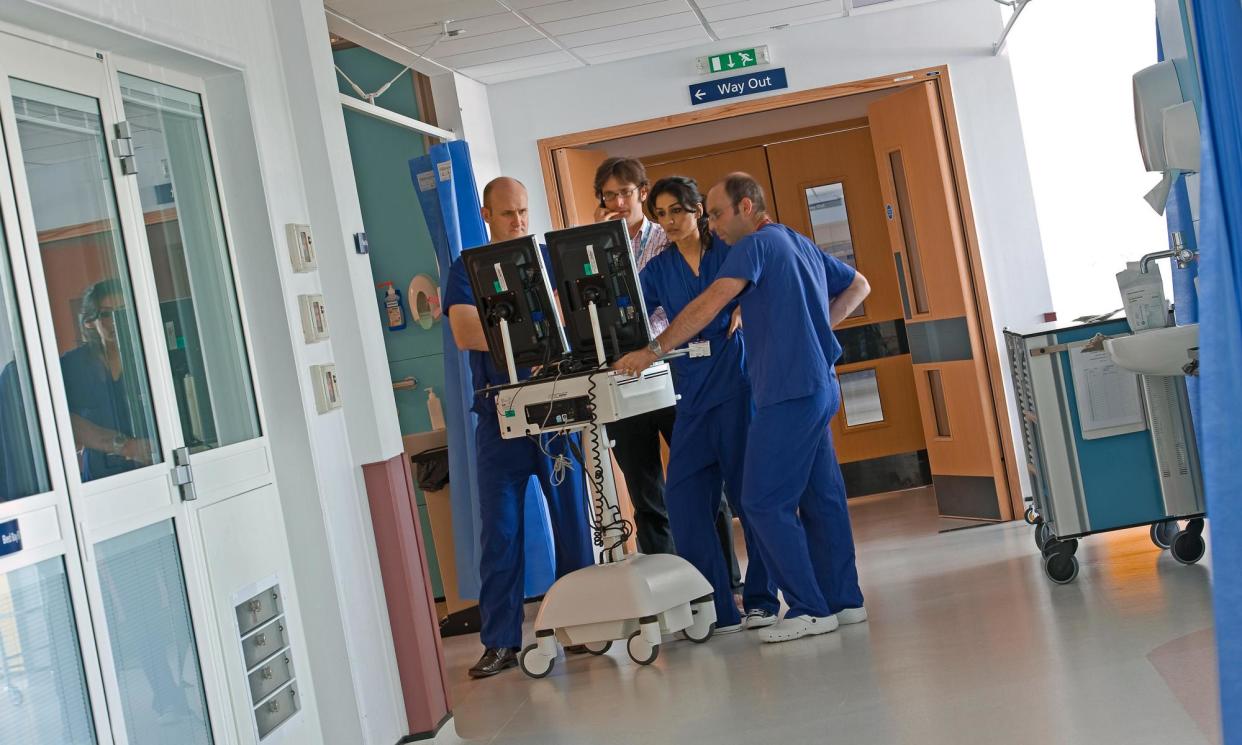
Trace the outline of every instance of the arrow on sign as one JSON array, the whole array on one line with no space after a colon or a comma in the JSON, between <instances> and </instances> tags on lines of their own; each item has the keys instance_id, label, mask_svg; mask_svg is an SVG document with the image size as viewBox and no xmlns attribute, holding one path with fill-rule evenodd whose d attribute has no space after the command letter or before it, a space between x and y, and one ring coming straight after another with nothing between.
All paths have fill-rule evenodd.
<instances>
[{"instance_id":1,"label":"arrow on sign","mask_svg":"<svg viewBox=\"0 0 1242 745\"><path fill-rule=\"evenodd\" d=\"M694 95L695 98L700 101L707 95L703 89L698 89Z\"/></svg>"},{"instance_id":2,"label":"arrow on sign","mask_svg":"<svg viewBox=\"0 0 1242 745\"><path fill-rule=\"evenodd\" d=\"M728 66L729 68L733 68L735 67L735 63L732 57L730 55L728 62Z\"/></svg>"}]
</instances>

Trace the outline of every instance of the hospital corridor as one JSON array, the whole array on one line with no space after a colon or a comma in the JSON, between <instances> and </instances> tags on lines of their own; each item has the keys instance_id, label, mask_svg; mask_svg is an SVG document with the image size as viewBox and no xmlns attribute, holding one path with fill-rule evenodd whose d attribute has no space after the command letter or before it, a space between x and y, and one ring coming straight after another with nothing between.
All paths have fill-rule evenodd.
<instances>
[{"instance_id":1,"label":"hospital corridor","mask_svg":"<svg viewBox=\"0 0 1242 745\"><path fill-rule=\"evenodd\" d=\"M717 745L853 743L872 745L1242 745L1242 512L1238 480L1242 320L1242 3L1231 0L0 0L0 745Z\"/></svg>"}]
</instances>

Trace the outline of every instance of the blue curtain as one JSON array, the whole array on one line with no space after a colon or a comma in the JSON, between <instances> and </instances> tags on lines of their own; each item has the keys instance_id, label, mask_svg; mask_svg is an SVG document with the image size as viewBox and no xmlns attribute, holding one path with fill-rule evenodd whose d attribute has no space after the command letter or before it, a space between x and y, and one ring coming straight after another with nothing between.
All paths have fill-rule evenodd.
<instances>
[{"instance_id":1,"label":"blue curtain","mask_svg":"<svg viewBox=\"0 0 1242 745\"><path fill-rule=\"evenodd\" d=\"M1242 744L1242 543L1236 539L1242 532L1242 492L1235 469L1242 432L1242 390L1235 381L1242 366L1242 5L1236 0L1196 0L1193 5L1204 101L1200 220L1200 316L1202 428L1201 448L1211 524L1214 599L1224 740L1229 745Z\"/></svg>"},{"instance_id":2,"label":"blue curtain","mask_svg":"<svg viewBox=\"0 0 1242 745\"><path fill-rule=\"evenodd\" d=\"M445 369L445 394L442 401L448 437L454 547L460 597L477 599L479 590L480 528L475 439L475 415L470 411L474 388L467 353L458 350L447 328L443 336ZM463 140L434 145L427 155L409 160L410 171L436 252L443 298L449 267L463 249L486 244L488 239L480 211L479 192L473 172L468 146ZM539 483L533 479L528 483L525 516L525 590L527 597L542 595L554 580L554 559L551 529Z\"/></svg>"}]
</instances>

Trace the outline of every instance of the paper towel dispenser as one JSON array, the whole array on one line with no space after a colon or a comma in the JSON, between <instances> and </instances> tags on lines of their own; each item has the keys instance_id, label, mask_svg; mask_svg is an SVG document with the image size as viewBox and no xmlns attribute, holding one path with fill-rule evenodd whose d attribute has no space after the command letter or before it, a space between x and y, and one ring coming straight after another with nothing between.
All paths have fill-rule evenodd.
<instances>
[{"instance_id":1,"label":"paper towel dispenser","mask_svg":"<svg viewBox=\"0 0 1242 745\"><path fill-rule=\"evenodd\" d=\"M1167 169L1196 173L1200 170L1201 156L1200 132L1196 109L1193 101L1188 101L1165 109L1163 117L1163 142Z\"/></svg>"},{"instance_id":2,"label":"paper towel dispenser","mask_svg":"<svg viewBox=\"0 0 1242 745\"><path fill-rule=\"evenodd\" d=\"M1148 171L1159 172L1169 170L1165 148L1165 132L1164 111L1185 102L1178 79L1174 63L1166 60L1138 71L1133 77L1134 107L1139 143L1145 166Z\"/></svg>"}]
</instances>

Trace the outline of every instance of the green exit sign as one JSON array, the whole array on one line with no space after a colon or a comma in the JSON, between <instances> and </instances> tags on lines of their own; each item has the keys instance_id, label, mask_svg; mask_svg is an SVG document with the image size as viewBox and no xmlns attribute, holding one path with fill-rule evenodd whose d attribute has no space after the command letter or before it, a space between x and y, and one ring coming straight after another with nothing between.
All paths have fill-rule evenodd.
<instances>
[{"instance_id":1,"label":"green exit sign","mask_svg":"<svg viewBox=\"0 0 1242 745\"><path fill-rule=\"evenodd\" d=\"M765 45L756 47L696 58L696 67L699 74L711 74L735 71L745 68L770 63L769 48Z\"/></svg>"}]
</instances>

